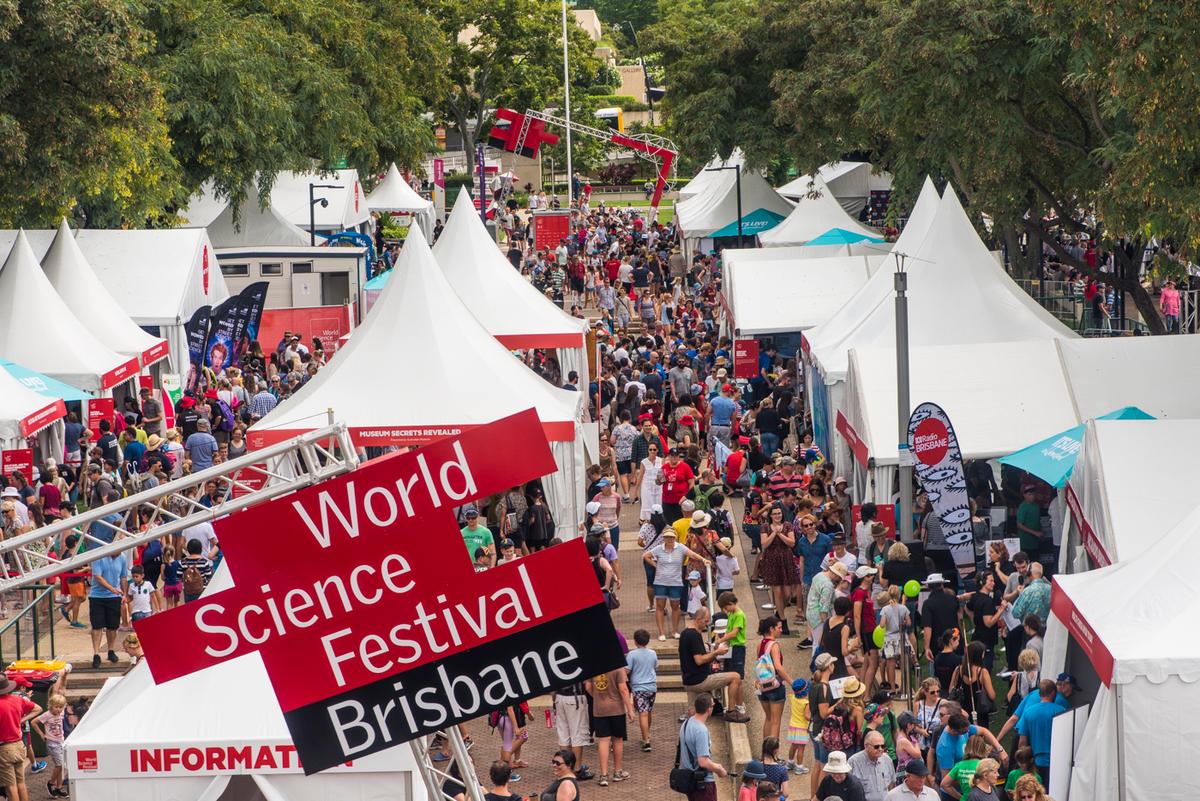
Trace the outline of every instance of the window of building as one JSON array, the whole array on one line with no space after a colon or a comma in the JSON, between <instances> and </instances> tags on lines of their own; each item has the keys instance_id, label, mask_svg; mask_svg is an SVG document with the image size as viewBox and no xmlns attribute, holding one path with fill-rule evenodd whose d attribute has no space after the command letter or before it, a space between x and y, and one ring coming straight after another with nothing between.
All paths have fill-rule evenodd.
<instances>
[{"instance_id":1,"label":"window of building","mask_svg":"<svg viewBox=\"0 0 1200 801\"><path fill-rule=\"evenodd\" d=\"M312 262L303 262L295 263L292 263L292 272L295 274L305 274L314 272Z\"/></svg>"},{"instance_id":2,"label":"window of building","mask_svg":"<svg viewBox=\"0 0 1200 801\"><path fill-rule=\"evenodd\" d=\"M221 264L220 267L221 271L224 276L248 276L248 264Z\"/></svg>"},{"instance_id":3,"label":"window of building","mask_svg":"<svg viewBox=\"0 0 1200 801\"><path fill-rule=\"evenodd\" d=\"M263 276L280 276L283 274L282 263L262 263L260 266L260 274Z\"/></svg>"}]
</instances>

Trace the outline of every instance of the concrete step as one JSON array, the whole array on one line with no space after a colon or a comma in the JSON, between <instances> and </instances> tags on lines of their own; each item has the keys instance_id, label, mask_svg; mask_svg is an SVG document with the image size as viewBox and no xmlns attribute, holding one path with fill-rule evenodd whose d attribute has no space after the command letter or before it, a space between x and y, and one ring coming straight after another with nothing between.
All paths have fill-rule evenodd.
<instances>
[{"instance_id":1,"label":"concrete step","mask_svg":"<svg viewBox=\"0 0 1200 801\"><path fill-rule=\"evenodd\" d=\"M82 700L91 701L100 693L102 687L76 687L70 684L65 694L68 702L74 702Z\"/></svg>"}]
</instances>

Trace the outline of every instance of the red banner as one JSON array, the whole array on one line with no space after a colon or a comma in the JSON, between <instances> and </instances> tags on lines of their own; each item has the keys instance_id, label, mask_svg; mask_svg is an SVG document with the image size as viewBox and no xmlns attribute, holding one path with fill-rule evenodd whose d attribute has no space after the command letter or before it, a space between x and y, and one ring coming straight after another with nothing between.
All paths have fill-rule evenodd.
<instances>
[{"instance_id":1,"label":"red banner","mask_svg":"<svg viewBox=\"0 0 1200 801\"><path fill-rule=\"evenodd\" d=\"M1080 502L1071 484L1066 483L1064 495L1069 511L1079 531L1081 543L1092 562L1094 567L1103 567L1113 563L1103 542L1089 523L1083 513Z\"/></svg>"},{"instance_id":2,"label":"red banner","mask_svg":"<svg viewBox=\"0 0 1200 801\"><path fill-rule=\"evenodd\" d=\"M885 524L887 528L887 538L894 540L898 537L896 518L896 508L894 504L876 504L876 508L877 512L875 520ZM856 504L852 506L852 520L856 526L861 519L861 505Z\"/></svg>"},{"instance_id":3,"label":"red banner","mask_svg":"<svg viewBox=\"0 0 1200 801\"><path fill-rule=\"evenodd\" d=\"M55 399L45 407L24 418L20 421L21 436L30 436L48 425L52 422L67 415L65 404L61 399Z\"/></svg>"},{"instance_id":4,"label":"red banner","mask_svg":"<svg viewBox=\"0 0 1200 801\"><path fill-rule=\"evenodd\" d=\"M147 367L165 358L169 355L169 346L166 340L159 340L157 344L142 352L140 359L142 367Z\"/></svg>"},{"instance_id":5,"label":"red banner","mask_svg":"<svg viewBox=\"0 0 1200 801\"><path fill-rule=\"evenodd\" d=\"M313 337L320 340L327 356L337 351L340 338L352 330L353 305L339 305L304 308L267 309L263 311L257 339L267 354L274 350L285 331L299 335L303 345L311 350Z\"/></svg>"},{"instance_id":6,"label":"red banner","mask_svg":"<svg viewBox=\"0 0 1200 801\"><path fill-rule=\"evenodd\" d=\"M733 345L733 360L734 378L751 379L757 376L759 372L759 342L751 337L746 339L735 339Z\"/></svg>"},{"instance_id":7,"label":"red banner","mask_svg":"<svg viewBox=\"0 0 1200 801\"><path fill-rule=\"evenodd\" d=\"M854 457L865 468L869 458L868 447L861 439L840 410L836 414L836 429L846 440Z\"/></svg>"},{"instance_id":8,"label":"red banner","mask_svg":"<svg viewBox=\"0 0 1200 801\"><path fill-rule=\"evenodd\" d=\"M6 479L10 479L13 471L20 471L28 480L32 480L33 454L32 449L8 449L0 453L0 471Z\"/></svg>"},{"instance_id":9,"label":"red banner","mask_svg":"<svg viewBox=\"0 0 1200 801\"><path fill-rule=\"evenodd\" d=\"M153 390L154 386L154 380L152 375L139 375L138 378L139 392L142 388Z\"/></svg>"},{"instance_id":10,"label":"red banner","mask_svg":"<svg viewBox=\"0 0 1200 801\"><path fill-rule=\"evenodd\" d=\"M534 249L549 252L555 250L559 245L561 240L570 236L570 210L562 211L538 211L534 213Z\"/></svg>"},{"instance_id":11,"label":"red banner","mask_svg":"<svg viewBox=\"0 0 1200 801\"><path fill-rule=\"evenodd\" d=\"M1111 652L1091 625L1077 608L1058 581L1052 582L1051 612L1066 626L1077 643L1087 655L1098 676L1106 685L1111 686L1114 662Z\"/></svg>"},{"instance_id":12,"label":"red banner","mask_svg":"<svg viewBox=\"0 0 1200 801\"><path fill-rule=\"evenodd\" d=\"M114 398L94 398L87 401L88 413L87 425L92 434L94 440L99 438L100 432L99 424L101 420L109 420L111 425L115 411Z\"/></svg>"},{"instance_id":13,"label":"red banner","mask_svg":"<svg viewBox=\"0 0 1200 801\"><path fill-rule=\"evenodd\" d=\"M118 385L134 377L138 374L140 367L138 357L134 357L111 370L101 376L101 389L108 389Z\"/></svg>"}]
</instances>

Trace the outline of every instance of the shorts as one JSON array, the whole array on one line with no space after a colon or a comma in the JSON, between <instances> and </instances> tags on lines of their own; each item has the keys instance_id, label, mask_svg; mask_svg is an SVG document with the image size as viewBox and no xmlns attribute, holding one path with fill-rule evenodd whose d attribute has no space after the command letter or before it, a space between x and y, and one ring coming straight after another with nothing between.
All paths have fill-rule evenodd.
<instances>
[{"instance_id":1,"label":"shorts","mask_svg":"<svg viewBox=\"0 0 1200 801\"><path fill-rule=\"evenodd\" d=\"M704 692L713 693L728 686L733 680L734 676L731 672L713 673L700 683L689 685L685 684L684 688L687 694L689 708L693 705L696 697Z\"/></svg>"},{"instance_id":2,"label":"shorts","mask_svg":"<svg viewBox=\"0 0 1200 801\"><path fill-rule=\"evenodd\" d=\"M786 735L787 742L794 744L808 744L810 740L810 736L807 728L803 727L788 725Z\"/></svg>"},{"instance_id":3,"label":"shorts","mask_svg":"<svg viewBox=\"0 0 1200 801\"><path fill-rule=\"evenodd\" d=\"M90 597L89 602L89 616L93 630L117 630L121 622L121 598L100 598Z\"/></svg>"},{"instance_id":4,"label":"shorts","mask_svg":"<svg viewBox=\"0 0 1200 801\"><path fill-rule=\"evenodd\" d=\"M861 645L864 656L871 651L878 651L879 647L875 643L872 630L871 634L867 634L860 638Z\"/></svg>"},{"instance_id":5,"label":"shorts","mask_svg":"<svg viewBox=\"0 0 1200 801\"><path fill-rule=\"evenodd\" d=\"M645 574L647 587L652 587L654 583L654 579L656 574L656 567L644 561L642 562Z\"/></svg>"},{"instance_id":6,"label":"shorts","mask_svg":"<svg viewBox=\"0 0 1200 801\"><path fill-rule=\"evenodd\" d=\"M632 698L635 710L640 713L649 713L653 711L657 692L653 690L649 691L640 690L632 691Z\"/></svg>"},{"instance_id":7,"label":"shorts","mask_svg":"<svg viewBox=\"0 0 1200 801\"><path fill-rule=\"evenodd\" d=\"M766 703L782 703L787 698L787 688L781 684L780 686L768 691L760 693L757 696L760 701Z\"/></svg>"},{"instance_id":8,"label":"shorts","mask_svg":"<svg viewBox=\"0 0 1200 801\"><path fill-rule=\"evenodd\" d=\"M678 603L682 603L685 599L685 587L681 585L679 586L668 586L655 583L653 586L655 599L662 598L672 600Z\"/></svg>"},{"instance_id":9,"label":"shorts","mask_svg":"<svg viewBox=\"0 0 1200 801\"><path fill-rule=\"evenodd\" d=\"M902 644L901 635L898 634L894 635L885 635L885 640L883 650L883 656L887 659L898 658L902 651Z\"/></svg>"},{"instance_id":10,"label":"shorts","mask_svg":"<svg viewBox=\"0 0 1200 801\"><path fill-rule=\"evenodd\" d=\"M586 698L568 695L556 695L554 699L555 723L559 747L582 747L590 743L588 709Z\"/></svg>"},{"instance_id":11,"label":"shorts","mask_svg":"<svg viewBox=\"0 0 1200 801\"><path fill-rule=\"evenodd\" d=\"M46 740L47 754L53 767L60 768L65 765L65 747L63 741L54 741Z\"/></svg>"},{"instance_id":12,"label":"shorts","mask_svg":"<svg viewBox=\"0 0 1200 801\"><path fill-rule=\"evenodd\" d=\"M740 677L745 677L746 651L746 647L743 645L731 647L728 658L725 661L725 670L736 673Z\"/></svg>"},{"instance_id":13,"label":"shorts","mask_svg":"<svg viewBox=\"0 0 1200 801\"><path fill-rule=\"evenodd\" d=\"M167 598L174 598L182 596L182 583L175 583L173 584L165 584L163 588L163 595Z\"/></svg>"},{"instance_id":14,"label":"shorts","mask_svg":"<svg viewBox=\"0 0 1200 801\"><path fill-rule=\"evenodd\" d=\"M130 616L132 622L136 622L144 619L149 617L151 613L149 612L133 612Z\"/></svg>"},{"instance_id":15,"label":"shorts","mask_svg":"<svg viewBox=\"0 0 1200 801\"><path fill-rule=\"evenodd\" d=\"M68 595L72 598L87 598L88 586L87 580L82 578L77 580L69 580L67 585Z\"/></svg>"},{"instance_id":16,"label":"shorts","mask_svg":"<svg viewBox=\"0 0 1200 801\"><path fill-rule=\"evenodd\" d=\"M716 801L718 796L715 782L706 780L700 788L686 795L687 801Z\"/></svg>"},{"instance_id":17,"label":"shorts","mask_svg":"<svg viewBox=\"0 0 1200 801\"><path fill-rule=\"evenodd\" d=\"M814 761L823 765L828 761L830 751L822 745L819 739L812 740L813 752L813 757Z\"/></svg>"},{"instance_id":18,"label":"shorts","mask_svg":"<svg viewBox=\"0 0 1200 801\"><path fill-rule=\"evenodd\" d=\"M157 589L160 576L161 576L161 563L156 563L149 566L143 563L145 579L153 588Z\"/></svg>"},{"instance_id":19,"label":"shorts","mask_svg":"<svg viewBox=\"0 0 1200 801\"><path fill-rule=\"evenodd\" d=\"M626 460L618 460L616 463L618 475L632 475L632 459Z\"/></svg>"},{"instance_id":20,"label":"shorts","mask_svg":"<svg viewBox=\"0 0 1200 801\"><path fill-rule=\"evenodd\" d=\"M26 758L26 747L23 739L13 742L0 745L0 786L11 786L25 782Z\"/></svg>"},{"instance_id":21,"label":"shorts","mask_svg":"<svg viewBox=\"0 0 1200 801\"><path fill-rule=\"evenodd\" d=\"M607 737L611 737L623 740L627 739L627 721L625 715L606 716L596 716L593 721L594 725L594 733L597 738Z\"/></svg>"}]
</instances>

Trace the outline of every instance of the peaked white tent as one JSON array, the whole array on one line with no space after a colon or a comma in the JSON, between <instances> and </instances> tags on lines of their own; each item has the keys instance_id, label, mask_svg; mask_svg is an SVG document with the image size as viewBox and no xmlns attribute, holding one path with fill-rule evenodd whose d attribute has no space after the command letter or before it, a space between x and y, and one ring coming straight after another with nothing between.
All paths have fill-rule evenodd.
<instances>
[{"instance_id":1,"label":"peaked white tent","mask_svg":"<svg viewBox=\"0 0 1200 801\"><path fill-rule=\"evenodd\" d=\"M724 170L713 174L717 176L704 192L676 204L675 211L687 255L708 248L712 237L736 236L738 217L738 178L735 170ZM742 170L740 179L743 236L748 239L773 226L786 217L793 208L792 203L776 193L758 172Z\"/></svg>"},{"instance_id":2,"label":"peaked white tent","mask_svg":"<svg viewBox=\"0 0 1200 801\"><path fill-rule=\"evenodd\" d=\"M139 370L138 359L119 354L102 344L73 313L56 292L38 263L23 230L17 236L0 273L0 356L84 390L94 392L105 391L136 376Z\"/></svg>"},{"instance_id":3,"label":"peaked white tent","mask_svg":"<svg viewBox=\"0 0 1200 801\"><path fill-rule=\"evenodd\" d=\"M418 221L427 240L432 240L434 207L432 202L423 198L408 184L393 161L390 165L384 178L366 198L367 206L370 211L411 214Z\"/></svg>"},{"instance_id":4,"label":"peaked white tent","mask_svg":"<svg viewBox=\"0 0 1200 801\"><path fill-rule=\"evenodd\" d=\"M26 386L6 370L0 368L0 450L24 447L24 441L66 415L65 405L61 399L53 399L38 393Z\"/></svg>"},{"instance_id":5,"label":"peaked white tent","mask_svg":"<svg viewBox=\"0 0 1200 801\"><path fill-rule=\"evenodd\" d=\"M53 243L40 264L52 286L67 306L101 343L117 353L136 356L144 368L167 357L169 348L166 340L150 335L131 320L93 271L64 218L61 222Z\"/></svg>"},{"instance_id":6,"label":"peaked white tent","mask_svg":"<svg viewBox=\"0 0 1200 801\"><path fill-rule=\"evenodd\" d=\"M893 176L886 172L875 173L870 163L857 161L839 161L825 164L817 172L816 177L825 183L846 212L856 218L866 204L872 191L891 189ZM796 201L809 192L814 175L801 175L779 188L779 194Z\"/></svg>"},{"instance_id":7,"label":"peaked white tent","mask_svg":"<svg viewBox=\"0 0 1200 801\"><path fill-rule=\"evenodd\" d=\"M246 188L246 197L239 207L236 220L232 204L226 204L217 216L205 226L211 241L216 248L279 246L310 247L310 236L306 231L293 224L269 202L264 209L256 186L251 182Z\"/></svg>"},{"instance_id":8,"label":"peaked white tent","mask_svg":"<svg viewBox=\"0 0 1200 801\"><path fill-rule=\"evenodd\" d=\"M109 679L67 742L72 795L78 801L122 801L133 798L167 801L306 801L423 801L428 797L409 746L397 746L306 777L296 758L295 749L260 656L255 652L169 682L155 684L144 661L123 677ZM231 586L228 570L219 570L209 585L214 590ZM181 714L182 710L195 710L201 701L204 714Z\"/></svg>"},{"instance_id":9,"label":"peaked white tent","mask_svg":"<svg viewBox=\"0 0 1200 801\"><path fill-rule=\"evenodd\" d=\"M1181 366L1200 363L1200 335L1087 338L1064 339L1060 346L1064 367L1068 373L1080 415L1084 420L1124 406L1137 406L1157 418L1200 418L1200 373Z\"/></svg>"},{"instance_id":10,"label":"peaked white tent","mask_svg":"<svg viewBox=\"0 0 1200 801\"><path fill-rule=\"evenodd\" d=\"M728 159L722 159L718 153L696 174L696 176L679 190L679 199L684 200L704 193L720 173L715 169L724 166L744 165L745 161L743 153L740 148L735 148Z\"/></svg>"},{"instance_id":11,"label":"peaked white tent","mask_svg":"<svg viewBox=\"0 0 1200 801\"><path fill-rule=\"evenodd\" d=\"M318 200L325 199L329 204L324 206L319 202L311 208L317 233L334 233L346 230L357 230L371 218L357 170L343 169L326 174L314 173L281 172L277 175L271 191L270 202L286 220L306 231L310 228L310 213L309 192L310 184L337 187L313 189L313 197Z\"/></svg>"},{"instance_id":12,"label":"peaked white tent","mask_svg":"<svg viewBox=\"0 0 1200 801\"><path fill-rule=\"evenodd\" d=\"M1084 688L1098 687L1074 755L1054 749L1050 765L1070 765L1069 801L1119 801L1142 799L1184 801L1195 796L1196 720L1200 719L1200 693L1195 692L1200 676L1200 640L1190 635L1191 625L1200 615L1200 584L1193 569L1195 543L1200 534L1200 508L1194 508L1154 545L1153 549L1110 566L1074 575L1056 574L1052 593L1052 614L1046 637L1043 676L1066 668L1081 678ZM1068 639L1077 647L1068 649Z\"/></svg>"},{"instance_id":13,"label":"peaked white tent","mask_svg":"<svg viewBox=\"0 0 1200 801\"><path fill-rule=\"evenodd\" d=\"M348 427L359 445L419 445L532 408L537 409L561 470L542 482L560 533L569 535L583 516L577 512L584 482L580 414L581 393L554 387L524 366L483 327L450 286L421 235L410 235L389 281L371 313L332 362L299 391L249 429L250 447L258 448L324 424L328 408Z\"/></svg>"},{"instance_id":14,"label":"peaked white tent","mask_svg":"<svg viewBox=\"0 0 1200 801\"><path fill-rule=\"evenodd\" d=\"M822 179L818 177L813 179L812 194L802 193L786 219L772 229L759 234L759 241L766 247L801 245L820 236L833 228L839 228L866 236L879 237L879 231L862 224L848 214Z\"/></svg>"}]
</instances>

